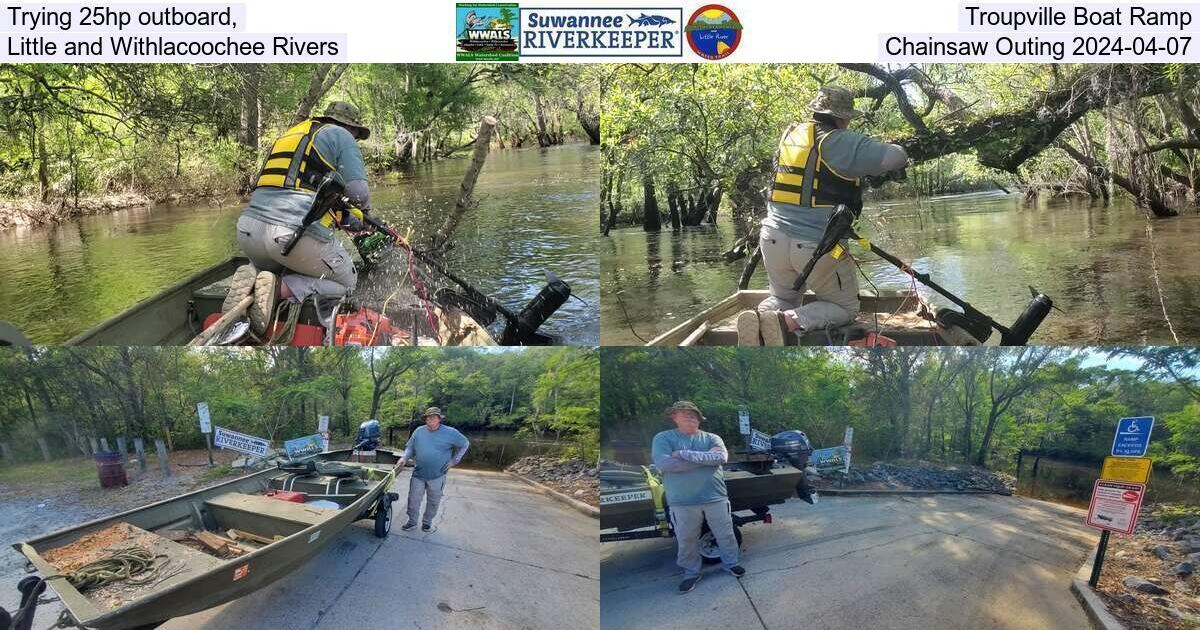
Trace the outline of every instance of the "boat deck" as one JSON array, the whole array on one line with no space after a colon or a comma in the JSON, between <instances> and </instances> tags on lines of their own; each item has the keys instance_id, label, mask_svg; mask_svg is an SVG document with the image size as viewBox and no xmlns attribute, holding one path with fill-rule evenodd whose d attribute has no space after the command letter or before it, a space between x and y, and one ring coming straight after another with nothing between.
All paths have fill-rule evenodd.
<instances>
[{"instance_id":1,"label":"boat deck","mask_svg":"<svg viewBox=\"0 0 1200 630\"><path fill-rule=\"evenodd\" d=\"M869 333L876 333L892 339L899 345L944 345L970 342L951 335L934 320L926 305L914 291L897 291L863 292L860 296L861 310L855 320L849 324L827 330L811 331L798 336L791 333L786 333L785 344L790 345L817 346L846 345L863 338ZM732 295L649 342L649 346L733 346L738 345L736 318L744 310L754 310L770 293L762 290L742 290ZM804 301L812 299L810 293Z\"/></svg>"}]
</instances>

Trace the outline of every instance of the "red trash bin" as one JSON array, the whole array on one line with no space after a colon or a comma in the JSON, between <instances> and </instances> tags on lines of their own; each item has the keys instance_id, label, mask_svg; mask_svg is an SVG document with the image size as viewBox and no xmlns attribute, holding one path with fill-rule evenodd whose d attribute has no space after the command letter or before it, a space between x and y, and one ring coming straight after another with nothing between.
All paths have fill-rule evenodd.
<instances>
[{"instance_id":1,"label":"red trash bin","mask_svg":"<svg viewBox=\"0 0 1200 630\"><path fill-rule=\"evenodd\" d=\"M129 485L122 455L116 452L101 452L95 454L94 458L97 464L101 488L111 488Z\"/></svg>"}]
</instances>

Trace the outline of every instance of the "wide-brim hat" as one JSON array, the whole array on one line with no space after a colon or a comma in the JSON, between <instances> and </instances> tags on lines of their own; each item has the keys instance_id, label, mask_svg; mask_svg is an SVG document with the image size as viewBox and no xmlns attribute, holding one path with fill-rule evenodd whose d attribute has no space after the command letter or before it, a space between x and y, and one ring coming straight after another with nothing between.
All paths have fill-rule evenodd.
<instances>
[{"instance_id":1,"label":"wide-brim hat","mask_svg":"<svg viewBox=\"0 0 1200 630\"><path fill-rule=\"evenodd\" d=\"M665 410L664 415L669 418L674 413L678 411L690 411L696 414L700 420L707 420L697 405L690 401L682 400L674 403Z\"/></svg>"},{"instance_id":2,"label":"wide-brim hat","mask_svg":"<svg viewBox=\"0 0 1200 630\"><path fill-rule=\"evenodd\" d=\"M861 111L854 108L853 104L854 100L853 93L845 87L832 85L819 88L818 92L809 104L809 108L812 112L830 115L840 119L849 120L856 118L862 115Z\"/></svg>"},{"instance_id":3,"label":"wide-brim hat","mask_svg":"<svg viewBox=\"0 0 1200 630\"><path fill-rule=\"evenodd\" d=\"M329 103L319 118L338 123L349 128L357 139L362 140L368 139L370 135L370 129L361 122L361 114L358 108L352 104L344 101L334 101Z\"/></svg>"},{"instance_id":4,"label":"wide-brim hat","mask_svg":"<svg viewBox=\"0 0 1200 630\"><path fill-rule=\"evenodd\" d=\"M432 415L437 415L440 419L445 417L441 409L437 407L428 407L422 415L422 419Z\"/></svg>"}]
</instances>

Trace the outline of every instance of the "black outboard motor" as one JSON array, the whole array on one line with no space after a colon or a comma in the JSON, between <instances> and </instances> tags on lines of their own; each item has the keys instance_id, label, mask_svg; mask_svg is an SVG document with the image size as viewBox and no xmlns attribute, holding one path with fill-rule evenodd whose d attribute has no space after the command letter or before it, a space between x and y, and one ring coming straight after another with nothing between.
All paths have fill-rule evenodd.
<instances>
[{"instance_id":1,"label":"black outboard motor","mask_svg":"<svg viewBox=\"0 0 1200 630\"><path fill-rule=\"evenodd\" d=\"M371 451L375 450L380 446L381 430L380 423L373 419L363 422L360 426L357 433L355 450Z\"/></svg>"},{"instance_id":2,"label":"black outboard motor","mask_svg":"<svg viewBox=\"0 0 1200 630\"><path fill-rule=\"evenodd\" d=\"M1001 346L1021 346L1026 345L1029 339L1047 316L1053 307L1053 300L1031 286L1030 289L1033 299L1007 332L1003 332L1001 338Z\"/></svg>"},{"instance_id":3,"label":"black outboard motor","mask_svg":"<svg viewBox=\"0 0 1200 630\"><path fill-rule=\"evenodd\" d=\"M46 591L45 581L35 576L26 576L18 583L18 589L21 595L19 608L11 614L4 608L0 608L0 630L31 630L39 603L39 596Z\"/></svg>"},{"instance_id":4,"label":"black outboard motor","mask_svg":"<svg viewBox=\"0 0 1200 630\"><path fill-rule=\"evenodd\" d=\"M537 333L537 329L571 296L571 287L551 272L547 272L548 283L518 314L515 322L510 321L503 332L500 341L500 345L546 345L554 341L551 337Z\"/></svg>"},{"instance_id":5,"label":"black outboard motor","mask_svg":"<svg viewBox=\"0 0 1200 630\"><path fill-rule=\"evenodd\" d=\"M806 468L809 457L813 451L809 440L803 431L795 430L789 430L778 433L771 438L771 449L776 455L785 459L793 466L801 470Z\"/></svg>"},{"instance_id":6,"label":"black outboard motor","mask_svg":"<svg viewBox=\"0 0 1200 630\"><path fill-rule=\"evenodd\" d=\"M771 438L771 447L776 456L784 458L787 462L802 472L806 470L809 458L813 451L811 444L805 432L797 430L789 430L778 433ZM802 474L796 488L797 496L809 504L815 504L812 491L807 482L807 474Z\"/></svg>"}]
</instances>

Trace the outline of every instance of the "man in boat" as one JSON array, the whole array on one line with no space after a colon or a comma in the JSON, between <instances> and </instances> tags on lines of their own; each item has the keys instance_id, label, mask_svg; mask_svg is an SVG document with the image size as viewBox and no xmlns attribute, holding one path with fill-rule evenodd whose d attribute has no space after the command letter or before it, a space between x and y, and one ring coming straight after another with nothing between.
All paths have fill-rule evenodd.
<instances>
[{"instance_id":1,"label":"man in boat","mask_svg":"<svg viewBox=\"0 0 1200 630\"><path fill-rule=\"evenodd\" d=\"M821 239L833 208L843 203L857 214L862 208L861 179L904 169L908 156L901 147L876 140L846 127L862 113L853 108L853 95L846 87L824 86L808 105L812 115L808 121L792 123L782 134L776 153L767 215L760 231L760 250L769 281L770 296L759 304L757 311L743 311L737 319L739 345L773 345L784 345L785 331L798 332L818 330L851 322L859 312L857 265L844 247L819 259L803 287L798 290L793 287ZM814 292L814 299L801 306L804 289Z\"/></svg>"},{"instance_id":2,"label":"man in boat","mask_svg":"<svg viewBox=\"0 0 1200 630\"><path fill-rule=\"evenodd\" d=\"M420 518L422 532L432 532L432 523L439 506L448 470L459 463L469 448L469 440L456 429L442 424L444 416L439 407L430 407L423 414L424 426L418 427L412 432L399 463L400 467L415 458L415 467L411 476L407 507L407 523L401 527L405 531L413 529ZM426 497L424 514L420 514L422 497Z\"/></svg>"},{"instance_id":3,"label":"man in boat","mask_svg":"<svg viewBox=\"0 0 1200 630\"><path fill-rule=\"evenodd\" d=\"M678 588L679 594L687 593L694 589L701 576L700 534L706 521L718 544L724 569L739 579L746 573L739 563L739 550L733 526L731 508L721 466L728 461L728 454L722 439L718 435L700 430L699 426L704 417L698 407L690 401L677 401L666 410L666 416L675 424L676 429L660 432L652 440L652 461L662 473L665 492L677 543L677 564L683 569L684 577Z\"/></svg>"},{"instance_id":4,"label":"man in boat","mask_svg":"<svg viewBox=\"0 0 1200 630\"><path fill-rule=\"evenodd\" d=\"M265 333L273 316L276 302L281 299L302 303L311 296L341 298L356 288L357 276L352 257L333 235L333 228L340 227L353 231L365 229L361 220L350 212L342 213L340 224L328 216L309 225L302 235L296 235L313 203L320 182L329 175L341 178L352 206L365 212L370 207L366 167L357 142L369 138L370 130L362 124L359 110L349 102L334 101L329 104L322 115L298 123L275 141L258 177L248 205L237 222L237 242L251 263L238 269L225 304L225 311L253 292L255 299L248 313L256 335ZM299 239L286 257L282 250L295 237Z\"/></svg>"}]
</instances>

